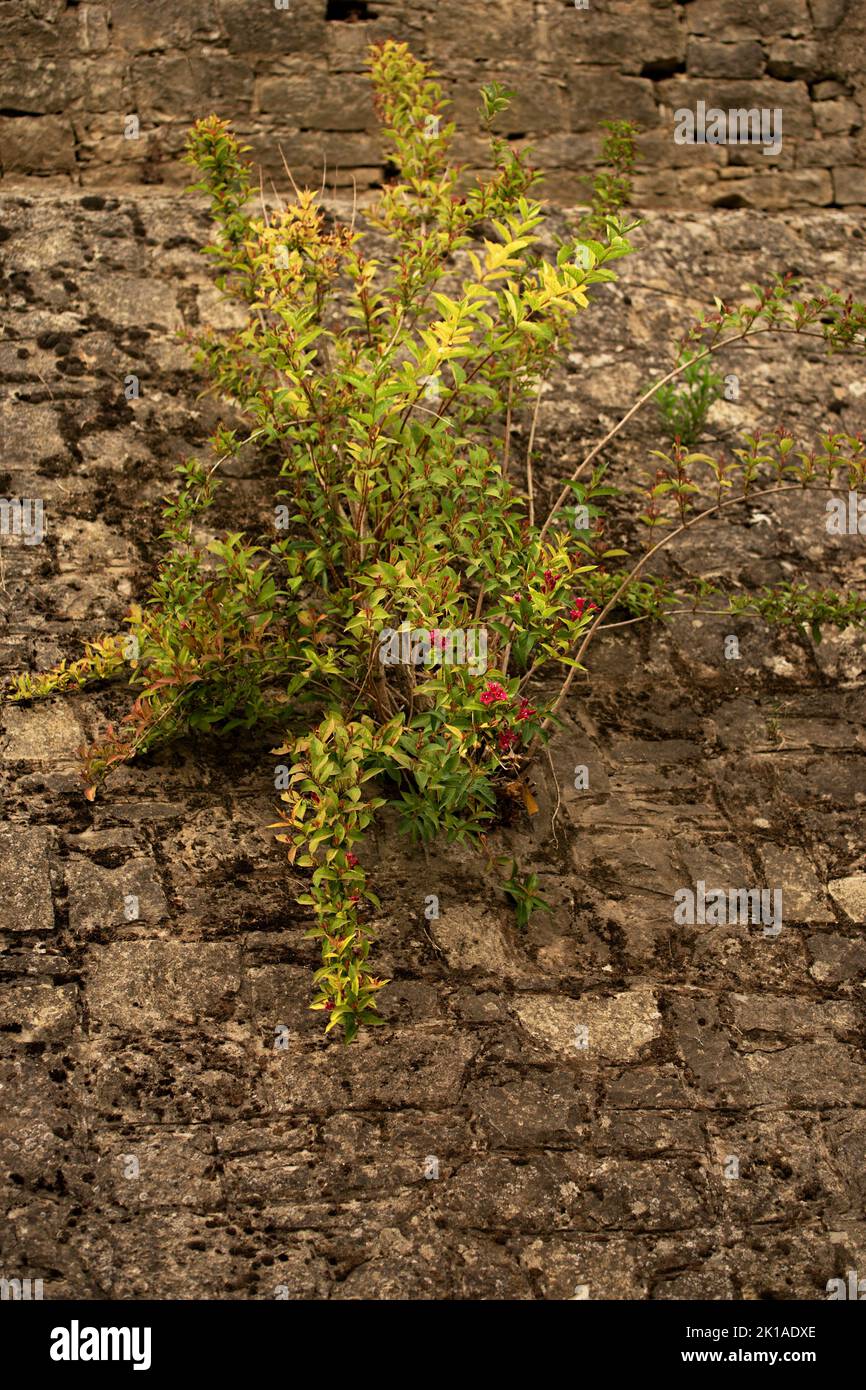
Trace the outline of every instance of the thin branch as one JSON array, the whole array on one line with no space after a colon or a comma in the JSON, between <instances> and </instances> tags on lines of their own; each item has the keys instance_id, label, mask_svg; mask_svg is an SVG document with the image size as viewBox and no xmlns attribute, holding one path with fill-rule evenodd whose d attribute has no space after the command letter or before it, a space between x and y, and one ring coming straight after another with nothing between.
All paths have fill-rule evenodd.
<instances>
[{"instance_id":1,"label":"thin branch","mask_svg":"<svg viewBox=\"0 0 866 1390\"><path fill-rule=\"evenodd\" d=\"M528 514L530 526L534 526L534 486L532 456L543 387L546 379L543 375L538 385L532 419L526 458L526 472L528 503Z\"/></svg>"},{"instance_id":2,"label":"thin branch","mask_svg":"<svg viewBox=\"0 0 866 1390\"><path fill-rule=\"evenodd\" d=\"M690 365L708 356L715 350L741 340L749 333L748 329L744 332L710 347L689 362L675 368L645 392L621 419L588 453L574 471L558 497L545 522L540 533L539 540L544 538L555 516L571 492L571 484L577 480L593 460L619 432L638 410L651 399L662 386L679 375Z\"/></svg>"},{"instance_id":3,"label":"thin branch","mask_svg":"<svg viewBox=\"0 0 866 1390\"><path fill-rule=\"evenodd\" d=\"M509 376L504 445L503 455L502 472L503 478L507 479L509 464L511 435L512 413L513 376Z\"/></svg>"},{"instance_id":4,"label":"thin branch","mask_svg":"<svg viewBox=\"0 0 866 1390\"><path fill-rule=\"evenodd\" d=\"M287 162L281 145L278 144L278 148L285 171L290 181L296 196L299 200L301 195Z\"/></svg>"},{"instance_id":5,"label":"thin branch","mask_svg":"<svg viewBox=\"0 0 866 1390\"><path fill-rule=\"evenodd\" d=\"M600 625L632 581L648 562L654 554L676 537L691 528L700 521L732 505L753 500L766 495L775 495L792 491L804 492L803 483L792 483L770 487L741 496L727 498L693 517L666 534L641 557L600 612L588 630L576 654L573 665L553 706L541 727L540 733L547 729L566 696L580 666L581 660ZM540 736L536 735L533 746Z\"/></svg>"},{"instance_id":6,"label":"thin branch","mask_svg":"<svg viewBox=\"0 0 866 1390\"><path fill-rule=\"evenodd\" d=\"M794 333L802 337L814 337L827 341L824 334L772 323L755 329L754 321L743 332L711 344L687 362L675 368L646 391L599 443L594 446L577 467L562 490L551 510L539 535L539 541L544 538L554 518L571 493L571 484L577 480L593 460L660 388L679 375L688 367L725 348L761 333L771 332Z\"/></svg>"},{"instance_id":7,"label":"thin branch","mask_svg":"<svg viewBox=\"0 0 866 1390\"><path fill-rule=\"evenodd\" d=\"M260 199L263 217L266 227L270 228L270 222L264 197L263 180L263 171L260 165L259 169L260 181Z\"/></svg>"},{"instance_id":8,"label":"thin branch","mask_svg":"<svg viewBox=\"0 0 866 1390\"><path fill-rule=\"evenodd\" d=\"M558 849L558 843L555 826L556 819L558 815L561 803L561 795L560 788L549 749L549 747L545 746L545 752L547 756L550 768L551 775L556 789L556 803L551 818L551 831L554 840L554 844Z\"/></svg>"}]
</instances>

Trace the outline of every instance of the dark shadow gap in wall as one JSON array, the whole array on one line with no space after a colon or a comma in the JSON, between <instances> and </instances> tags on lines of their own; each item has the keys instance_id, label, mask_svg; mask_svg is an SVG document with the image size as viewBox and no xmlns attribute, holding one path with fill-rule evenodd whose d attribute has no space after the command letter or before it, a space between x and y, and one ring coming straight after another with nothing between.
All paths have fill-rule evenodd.
<instances>
[{"instance_id":1,"label":"dark shadow gap in wall","mask_svg":"<svg viewBox=\"0 0 866 1390\"><path fill-rule=\"evenodd\" d=\"M687 70L685 61L670 60L646 61L641 67L639 76L653 80L663 80L679 74L685 74Z\"/></svg>"},{"instance_id":2,"label":"dark shadow gap in wall","mask_svg":"<svg viewBox=\"0 0 866 1390\"><path fill-rule=\"evenodd\" d=\"M400 171L398 166L392 160L387 160L382 167L381 176L380 180L374 180L371 184L372 188L377 189L392 185L399 179Z\"/></svg>"},{"instance_id":3,"label":"dark shadow gap in wall","mask_svg":"<svg viewBox=\"0 0 866 1390\"><path fill-rule=\"evenodd\" d=\"M353 22L360 22L377 18L377 13L371 9L365 0L328 0L325 17L326 21Z\"/></svg>"}]
</instances>

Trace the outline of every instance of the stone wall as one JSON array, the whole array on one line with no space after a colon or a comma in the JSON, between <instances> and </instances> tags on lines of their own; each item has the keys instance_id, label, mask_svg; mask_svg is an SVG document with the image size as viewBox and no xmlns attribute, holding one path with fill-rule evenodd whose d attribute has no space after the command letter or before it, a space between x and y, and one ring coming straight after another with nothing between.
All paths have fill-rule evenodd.
<instances>
[{"instance_id":1,"label":"stone wall","mask_svg":"<svg viewBox=\"0 0 866 1390\"><path fill-rule=\"evenodd\" d=\"M550 197L569 203L581 200L578 176L592 167L600 119L629 116L644 128L643 163L635 188L639 205L782 208L866 205L863 112L866 101L866 8L861 0L588 0L584 10L573 0L320 0L108 0L10 0L0 21L0 41L6 58L0 78L0 165L7 181L55 175L84 186L180 184L188 174L178 157L190 121L212 110L233 119L270 177L282 177L280 144L298 182L320 184L326 164L328 183L365 190L382 179L382 158L363 69L366 45L389 36L406 41L441 69L462 131L459 154L470 162L481 159L483 148L475 117L478 84L497 78L519 94L500 125L507 137L533 142ZM757 107L783 110L783 147L774 158L751 146L676 145L673 112L701 101L724 108ZM125 138L132 115L139 119L138 137Z\"/></svg>"},{"instance_id":2,"label":"stone wall","mask_svg":"<svg viewBox=\"0 0 866 1390\"><path fill-rule=\"evenodd\" d=\"M309 1004L317 951L295 897L305 883L266 828L274 819L273 734L172 745L117 773L92 804L81 795L76 749L129 708L130 692L110 686L27 706L0 705L0 1275L45 1280L45 1298L132 1299L825 1299L828 1279L866 1268L866 939L866 644L861 631L826 632L819 645L751 620L680 614L662 628L638 623L606 633L563 709L563 723L534 776L539 814L495 829L495 852L513 854L552 904L521 933L485 865L460 846L411 847L382 821L360 851L382 902L375 953L386 1023L349 1048L327 1041ZM208 229L201 207L167 189L117 194L39 189L0 197L0 239L9 275L0 284L0 492L45 499L44 544L4 537L0 553L0 676L80 656L82 639L120 628L130 601L144 594L162 549L160 505L178 461L202 448L223 407L205 397L175 328L227 322L197 249ZM859 214L714 212L651 214L547 390L537 420L536 502L549 505L563 477L661 367L673 336L717 294L733 301L753 280L796 267L807 279L866 293ZM804 493L754 502L677 542L676 564L748 591L795 575L851 593L866 589L864 537L827 535L823 499ZM866 430L862 359L767 335L761 352L728 350L723 370L739 373L739 399L712 407L707 448L730 450L741 435L783 419L805 445L825 429ZM781 889L785 926L776 940L756 925L677 926L672 893L695 881ZM248 450L231 464L209 520L217 530L261 527L272 499L272 463ZM639 412L609 452L613 483L629 487L660 440L656 421ZM514 458L526 457L529 419L514 434ZM124 399L126 374L140 377L141 396ZM427 894L440 898L439 919L424 919ZM740 660L724 655L729 632L738 634ZM589 788L574 789L575 765L588 768ZM125 895L138 897L138 918L126 918Z\"/></svg>"}]
</instances>

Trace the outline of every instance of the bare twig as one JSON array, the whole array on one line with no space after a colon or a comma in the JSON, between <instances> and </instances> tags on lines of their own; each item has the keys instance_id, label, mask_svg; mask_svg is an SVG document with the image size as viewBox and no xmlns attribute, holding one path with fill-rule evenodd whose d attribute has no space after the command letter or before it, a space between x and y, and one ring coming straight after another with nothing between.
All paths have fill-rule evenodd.
<instances>
[{"instance_id":1,"label":"bare twig","mask_svg":"<svg viewBox=\"0 0 866 1390\"><path fill-rule=\"evenodd\" d=\"M558 781L550 753L549 748L545 744L545 752L547 756L551 774L556 790L556 803L551 818L551 831L554 840L554 844L558 847L558 840L555 827L556 820L561 804L561 795Z\"/></svg>"},{"instance_id":2,"label":"bare twig","mask_svg":"<svg viewBox=\"0 0 866 1390\"><path fill-rule=\"evenodd\" d=\"M300 191L298 188L291 171L288 165L281 145L278 144L278 148L285 171L290 181L295 194L297 198L300 198Z\"/></svg>"}]
</instances>

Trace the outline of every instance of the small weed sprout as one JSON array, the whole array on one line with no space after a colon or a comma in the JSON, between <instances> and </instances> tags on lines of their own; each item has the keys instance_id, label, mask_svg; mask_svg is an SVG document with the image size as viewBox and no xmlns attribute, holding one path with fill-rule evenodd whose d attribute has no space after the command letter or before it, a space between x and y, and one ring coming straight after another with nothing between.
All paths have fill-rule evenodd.
<instances>
[{"instance_id":1,"label":"small weed sprout","mask_svg":"<svg viewBox=\"0 0 866 1390\"><path fill-rule=\"evenodd\" d=\"M681 363L682 371L679 378L659 387L655 394L655 400L665 436L672 443L678 441L688 449L693 449L702 434L710 408L724 393L724 380L707 360L698 361L689 353Z\"/></svg>"}]
</instances>

